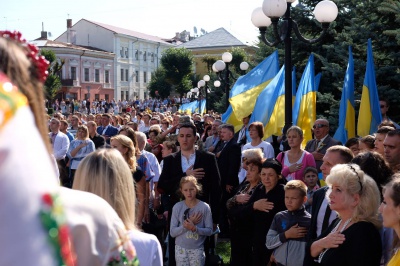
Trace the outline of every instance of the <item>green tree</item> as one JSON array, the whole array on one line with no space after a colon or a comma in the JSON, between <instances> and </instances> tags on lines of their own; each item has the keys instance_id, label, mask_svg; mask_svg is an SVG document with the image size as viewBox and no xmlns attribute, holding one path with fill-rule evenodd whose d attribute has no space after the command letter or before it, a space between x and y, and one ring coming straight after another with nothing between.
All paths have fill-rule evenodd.
<instances>
[{"instance_id":1,"label":"green tree","mask_svg":"<svg viewBox=\"0 0 400 266\"><path fill-rule=\"evenodd\" d=\"M163 52L161 60L161 64L165 71L165 81L174 86L176 90L181 96L189 91L192 87L192 85L189 77L192 72L193 56L191 52L185 48L169 48Z\"/></svg>"},{"instance_id":2,"label":"green tree","mask_svg":"<svg viewBox=\"0 0 400 266\"><path fill-rule=\"evenodd\" d=\"M44 84L44 86L46 97L50 102L53 101L62 86L59 74L64 64L64 60L57 60L56 56L54 52L50 50L41 50L41 55L43 55L50 63L48 70L49 74Z\"/></svg>"},{"instance_id":3,"label":"green tree","mask_svg":"<svg viewBox=\"0 0 400 266\"><path fill-rule=\"evenodd\" d=\"M155 97L159 96L162 98L167 98L170 94L171 88L171 84L169 84L166 80L166 74L164 68L160 67L152 74L152 77L150 82L148 86L148 90L150 91L150 96Z\"/></svg>"}]
</instances>

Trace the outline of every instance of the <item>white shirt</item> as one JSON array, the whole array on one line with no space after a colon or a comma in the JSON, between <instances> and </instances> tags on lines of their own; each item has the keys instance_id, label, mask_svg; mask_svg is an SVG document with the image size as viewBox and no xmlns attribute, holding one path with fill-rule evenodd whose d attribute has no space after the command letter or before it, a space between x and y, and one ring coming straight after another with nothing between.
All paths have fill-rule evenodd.
<instances>
[{"instance_id":1,"label":"white shirt","mask_svg":"<svg viewBox=\"0 0 400 266\"><path fill-rule=\"evenodd\" d=\"M161 246L158 240L155 235L149 234L135 230L130 230L129 233L129 237L136 250L138 259L141 265L146 266L146 265L153 266L163 266L163 259Z\"/></svg>"},{"instance_id":2,"label":"white shirt","mask_svg":"<svg viewBox=\"0 0 400 266\"><path fill-rule=\"evenodd\" d=\"M189 156L189 159L187 159L182 153L181 155L181 159L182 171L185 173L188 169L189 168L194 165L196 157L196 153L195 152Z\"/></svg>"},{"instance_id":3,"label":"white shirt","mask_svg":"<svg viewBox=\"0 0 400 266\"><path fill-rule=\"evenodd\" d=\"M154 173L154 176L150 179L154 182L158 182L161 172L161 168L156 157L153 153L143 150L140 152L146 157L148 161L148 165L150 166L150 170Z\"/></svg>"},{"instance_id":4,"label":"white shirt","mask_svg":"<svg viewBox=\"0 0 400 266\"><path fill-rule=\"evenodd\" d=\"M58 132L55 138L53 145L53 154L56 160L60 160L64 159L67 153L70 143L69 139L67 135L61 132ZM52 132L50 132L49 135L50 139L52 136Z\"/></svg>"},{"instance_id":5,"label":"white shirt","mask_svg":"<svg viewBox=\"0 0 400 266\"><path fill-rule=\"evenodd\" d=\"M316 233L318 238L322 232L322 227L324 218L328 204L326 197L325 197L322 203L317 216L317 229ZM336 212L332 210L332 211L329 218L329 224L331 224L333 220L337 218L337 214Z\"/></svg>"}]
</instances>

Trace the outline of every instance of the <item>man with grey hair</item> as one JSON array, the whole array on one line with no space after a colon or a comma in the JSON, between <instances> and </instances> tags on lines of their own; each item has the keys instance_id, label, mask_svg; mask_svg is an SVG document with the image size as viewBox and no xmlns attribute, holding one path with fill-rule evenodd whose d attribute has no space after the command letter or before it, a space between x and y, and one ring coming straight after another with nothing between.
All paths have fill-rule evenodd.
<instances>
[{"instance_id":1,"label":"man with grey hair","mask_svg":"<svg viewBox=\"0 0 400 266\"><path fill-rule=\"evenodd\" d=\"M304 149L312 154L316 163L317 169L320 174L321 171L321 166L323 162L323 158L328 148L335 145L343 145L340 141L333 139L329 134L329 121L325 119L317 119L314 124L313 127L314 139L308 141Z\"/></svg>"}]
</instances>

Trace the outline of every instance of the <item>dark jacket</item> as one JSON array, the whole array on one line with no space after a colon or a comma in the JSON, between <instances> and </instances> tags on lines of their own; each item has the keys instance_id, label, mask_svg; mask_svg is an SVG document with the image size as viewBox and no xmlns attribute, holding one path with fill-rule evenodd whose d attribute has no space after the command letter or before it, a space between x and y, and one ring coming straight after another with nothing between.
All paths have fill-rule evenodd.
<instances>
[{"instance_id":1,"label":"dark jacket","mask_svg":"<svg viewBox=\"0 0 400 266\"><path fill-rule=\"evenodd\" d=\"M325 154L328 148L332 146L338 145L342 145L343 144L339 141L332 138L332 137L328 135L324 140L322 146L318 151L320 153ZM311 139L313 140L308 141L305 147L305 150L311 153L317 150L317 140L315 139ZM322 164L322 160L315 160L318 171L320 172L320 168Z\"/></svg>"}]
</instances>

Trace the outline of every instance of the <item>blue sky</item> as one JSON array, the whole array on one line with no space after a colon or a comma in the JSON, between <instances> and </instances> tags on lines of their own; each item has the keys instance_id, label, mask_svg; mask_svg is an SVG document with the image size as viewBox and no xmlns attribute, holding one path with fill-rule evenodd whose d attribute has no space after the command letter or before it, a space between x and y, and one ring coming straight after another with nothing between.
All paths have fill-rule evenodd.
<instances>
[{"instance_id":1,"label":"blue sky","mask_svg":"<svg viewBox=\"0 0 400 266\"><path fill-rule=\"evenodd\" d=\"M40 37L43 21L45 31L51 32L52 36L48 39L54 39L66 30L66 19L71 18L74 24L82 18L129 29L140 32L165 38L175 37L175 32L186 30L192 33L195 25L199 33L201 28L209 32L221 27L225 28L242 41L251 43L257 39L258 29L253 26L250 19L252 11L257 7L262 5L262 0L186 0L134 0L130 1L82 0L56 1L42 0L31 1L25 0L3 0L0 11L0 29L17 30L21 31L26 39L30 40Z\"/></svg>"}]
</instances>

